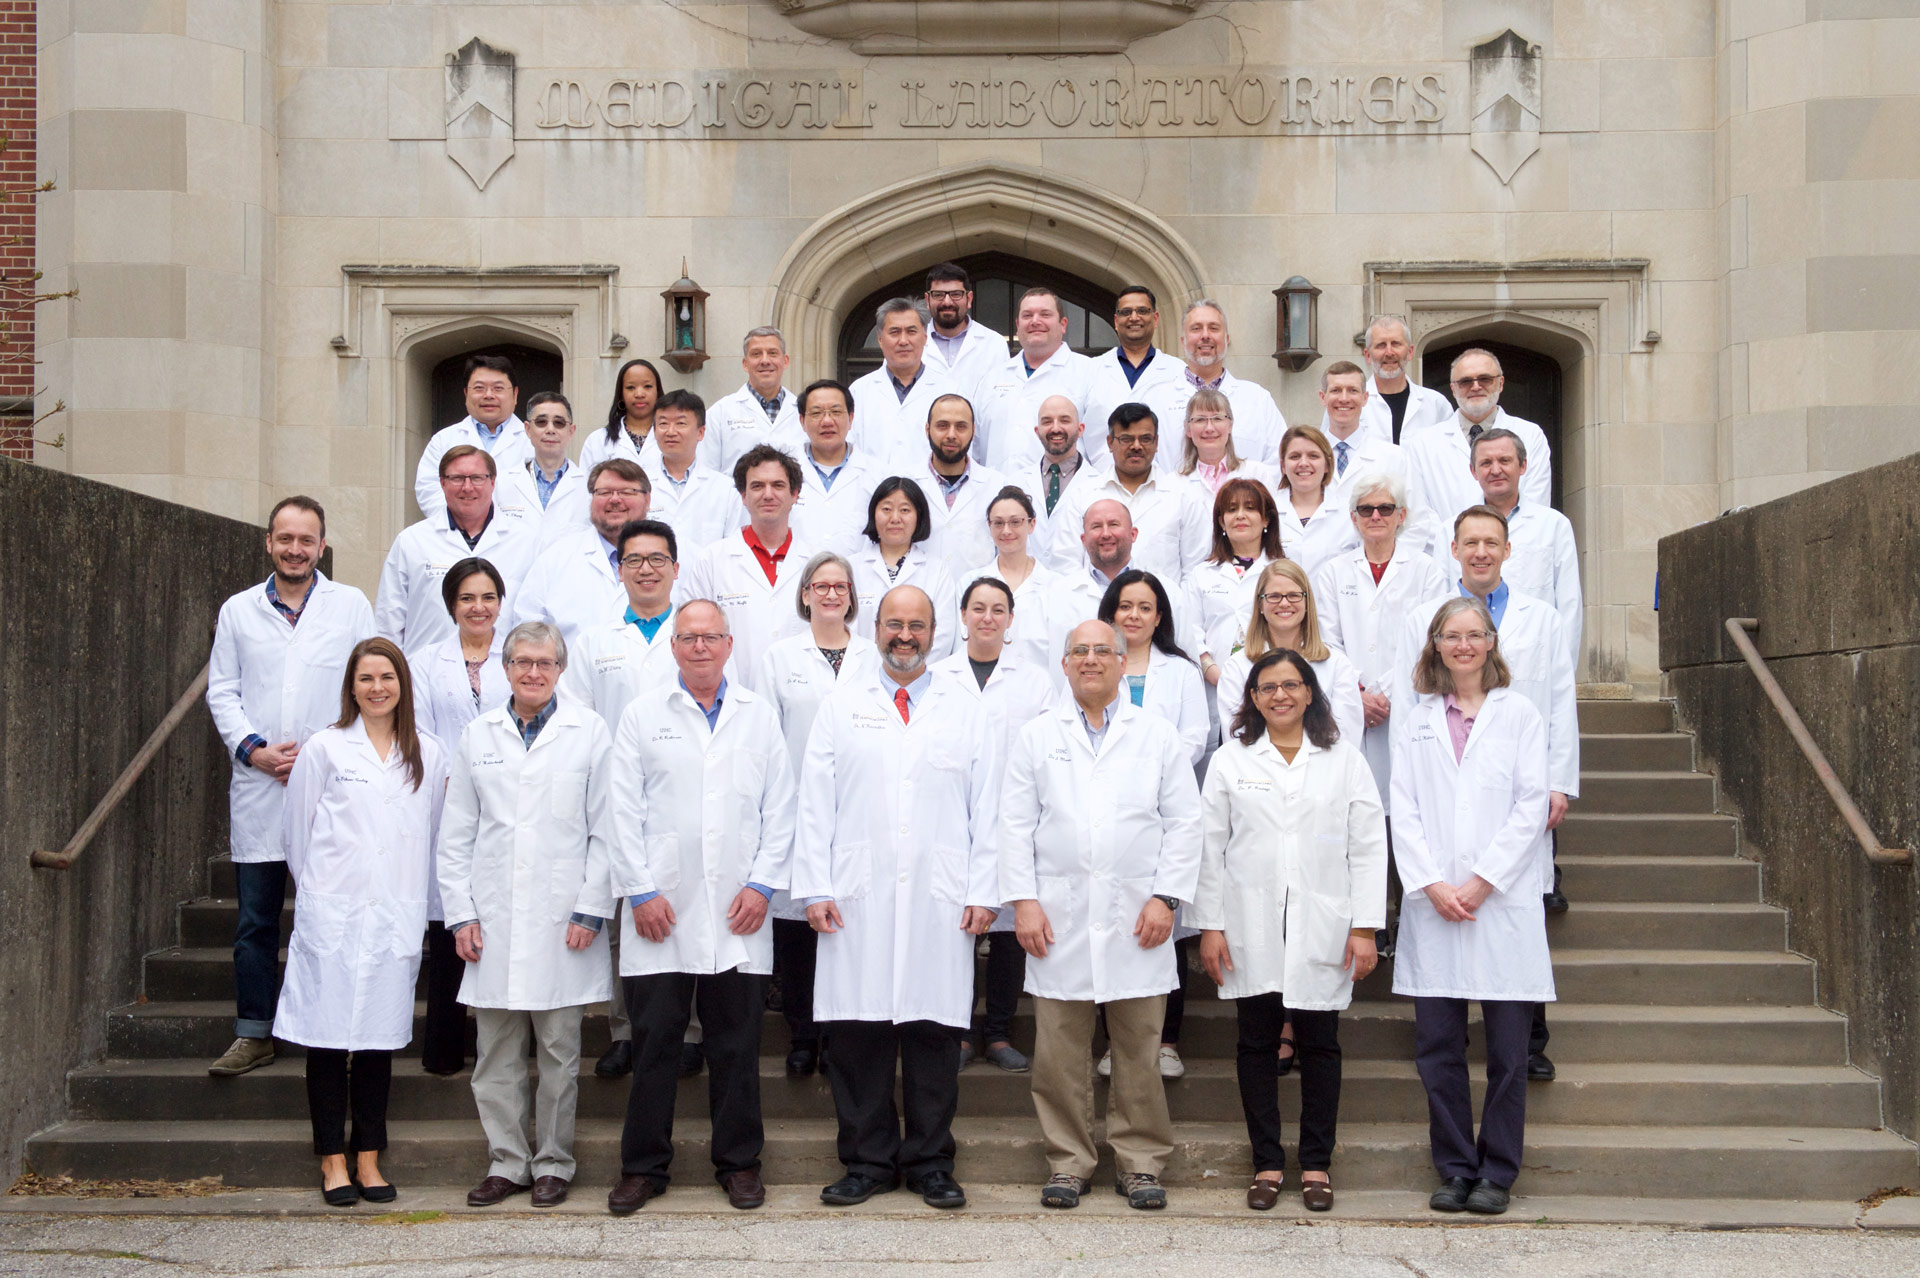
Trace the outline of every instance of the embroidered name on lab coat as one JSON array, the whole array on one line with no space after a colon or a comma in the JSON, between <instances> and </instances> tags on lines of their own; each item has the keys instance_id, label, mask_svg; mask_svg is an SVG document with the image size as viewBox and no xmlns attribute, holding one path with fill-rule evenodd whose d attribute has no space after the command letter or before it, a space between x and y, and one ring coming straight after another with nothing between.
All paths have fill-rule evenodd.
<instances>
[{"instance_id":1,"label":"embroidered name on lab coat","mask_svg":"<svg viewBox=\"0 0 1920 1278\"><path fill-rule=\"evenodd\" d=\"M852 725L857 728L870 729L884 729L887 725L887 718L882 715L855 712L851 717Z\"/></svg>"},{"instance_id":2,"label":"embroidered name on lab coat","mask_svg":"<svg viewBox=\"0 0 1920 1278\"><path fill-rule=\"evenodd\" d=\"M748 595L744 593L718 594L715 601L724 608L744 606L748 601Z\"/></svg>"},{"instance_id":3,"label":"embroidered name on lab coat","mask_svg":"<svg viewBox=\"0 0 1920 1278\"><path fill-rule=\"evenodd\" d=\"M1064 748L1057 747L1049 750L1046 757L1048 761L1069 763L1072 761L1070 753Z\"/></svg>"},{"instance_id":4,"label":"embroidered name on lab coat","mask_svg":"<svg viewBox=\"0 0 1920 1278\"><path fill-rule=\"evenodd\" d=\"M1274 787L1271 779L1249 778L1236 778L1236 788L1239 792L1248 793L1270 793Z\"/></svg>"}]
</instances>

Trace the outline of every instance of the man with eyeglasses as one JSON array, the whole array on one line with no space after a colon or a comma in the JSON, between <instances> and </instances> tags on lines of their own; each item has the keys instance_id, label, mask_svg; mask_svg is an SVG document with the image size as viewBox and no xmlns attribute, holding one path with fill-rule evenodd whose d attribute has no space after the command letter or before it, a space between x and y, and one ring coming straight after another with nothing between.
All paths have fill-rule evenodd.
<instances>
[{"instance_id":1,"label":"man with eyeglasses","mask_svg":"<svg viewBox=\"0 0 1920 1278\"><path fill-rule=\"evenodd\" d=\"M1405 450L1365 428L1366 412L1374 397L1367 391L1366 371L1352 361L1338 360L1324 368L1319 396L1323 409L1322 429L1333 449L1333 470L1322 497L1337 509L1349 507L1353 483L1360 475L1390 472L1407 475ZM1421 507L1416 494L1409 490L1405 521L1397 522L1401 539L1414 548L1427 548L1433 539L1430 516Z\"/></svg>"},{"instance_id":2,"label":"man with eyeglasses","mask_svg":"<svg viewBox=\"0 0 1920 1278\"><path fill-rule=\"evenodd\" d=\"M733 533L745 520L740 500L725 475L697 463L697 452L706 435L707 411L703 400L689 390L677 389L664 394L656 404L652 437L658 448L641 463L650 483L650 500L646 516L670 524L689 556Z\"/></svg>"},{"instance_id":3,"label":"man with eyeglasses","mask_svg":"<svg viewBox=\"0 0 1920 1278\"><path fill-rule=\"evenodd\" d=\"M1153 291L1144 285L1135 284L1124 287L1116 297L1112 323L1119 344L1092 359L1087 416L1093 422L1104 422L1121 403L1146 403L1161 421L1177 421L1190 392L1185 388L1184 368L1179 358L1159 350L1152 341L1161 319ZM1106 444L1103 435L1087 440L1090 457L1097 462L1105 460ZM1178 449L1160 463L1163 469L1178 469Z\"/></svg>"},{"instance_id":4,"label":"man with eyeglasses","mask_svg":"<svg viewBox=\"0 0 1920 1278\"><path fill-rule=\"evenodd\" d=\"M623 593L618 568L617 538L627 522L650 517L652 483L639 464L622 456L598 462L588 474L589 526L562 537L539 554L516 596L510 584L507 600L515 623L538 620L554 623L572 646L583 632L618 615Z\"/></svg>"},{"instance_id":5,"label":"man with eyeglasses","mask_svg":"<svg viewBox=\"0 0 1920 1278\"><path fill-rule=\"evenodd\" d=\"M1084 525L1086 512L1096 504L1113 500L1124 506L1137 533L1127 566L1153 572L1175 599L1181 597L1187 575L1204 563L1211 548L1211 494L1188 478L1155 471L1160 427L1149 406L1131 401L1115 408L1108 421L1107 438L1112 470L1087 476L1056 508L1054 531L1047 549L1048 566L1064 573L1082 575L1092 561L1085 547L1061 534L1066 529Z\"/></svg>"},{"instance_id":6,"label":"man with eyeglasses","mask_svg":"<svg viewBox=\"0 0 1920 1278\"><path fill-rule=\"evenodd\" d=\"M620 1148L621 1174L607 1201L613 1215L630 1214L669 1186L681 1042L697 1002L710 1071L710 1151L717 1179L735 1209L754 1209L766 1201L760 1170L764 1139L759 1088L759 1043L773 956L767 903L788 881L796 804L791 760L773 704L726 677L732 645L724 613L709 600L692 600L676 611L670 644L679 677L644 692L624 709L614 738L621 767L613 785L614 837L611 855L613 890L631 908L621 930L621 986L637 1035L636 1057Z\"/></svg>"},{"instance_id":7,"label":"man with eyeglasses","mask_svg":"<svg viewBox=\"0 0 1920 1278\"><path fill-rule=\"evenodd\" d=\"M443 456L453 447L465 445L479 448L493 457L499 472L518 468L532 453L531 442L516 412L519 392L512 362L505 356L475 355L466 360L463 394L467 417L434 433L425 446L416 467L413 493L424 516L431 518L446 510L443 488L437 481Z\"/></svg>"},{"instance_id":8,"label":"man with eyeglasses","mask_svg":"<svg viewBox=\"0 0 1920 1278\"><path fill-rule=\"evenodd\" d=\"M612 988L603 924L614 913L609 864L612 835L610 734L598 715L555 694L569 654L556 626L532 621L513 628L502 645L511 699L467 724L454 755L437 851L438 884L458 953L467 966L458 998L475 1010L479 1048L471 1085L490 1152L489 1174L467 1195L470 1206L489 1206L531 1189L533 1207L555 1207L566 1199L575 1168L573 1149L583 1013L587 1004L607 1001ZM538 1055L537 1094L527 1075L530 1044Z\"/></svg>"},{"instance_id":9,"label":"man with eyeglasses","mask_svg":"<svg viewBox=\"0 0 1920 1278\"><path fill-rule=\"evenodd\" d=\"M956 1178L951 1124L957 1107L961 1033L972 1025L975 939L989 929L999 904L993 841L999 749L984 703L947 672L930 672L926 661L935 639L935 606L922 590L906 584L886 592L878 607L874 635L881 659L838 684L818 709L800 773L800 797L791 891L818 935L814 1014L832 1050L829 1073L839 1122L838 1153L847 1173L820 1194L829 1205L852 1205L905 1184L933 1207L962 1208L967 1200ZM905 1105L904 1129L894 1101L897 1062Z\"/></svg>"},{"instance_id":10,"label":"man with eyeglasses","mask_svg":"<svg viewBox=\"0 0 1920 1278\"><path fill-rule=\"evenodd\" d=\"M925 355L934 368L945 375L951 389L977 403L981 381L998 371L1008 357L1009 345L1007 338L971 317L974 294L969 272L953 262L941 262L929 269L925 279L925 301L931 321Z\"/></svg>"},{"instance_id":11,"label":"man with eyeglasses","mask_svg":"<svg viewBox=\"0 0 1920 1278\"><path fill-rule=\"evenodd\" d=\"M857 379L849 390L849 402L859 405L850 432L856 448L864 455L874 458L882 476L912 473L919 462L927 411L936 397L956 391L956 384L945 370L927 362L929 319L924 303L902 297L884 302L876 311L876 333L883 360L881 367Z\"/></svg>"},{"instance_id":12,"label":"man with eyeglasses","mask_svg":"<svg viewBox=\"0 0 1920 1278\"><path fill-rule=\"evenodd\" d=\"M1184 422L1187 402L1195 391L1205 388L1218 390L1227 396L1233 407L1233 447L1238 457L1276 466L1278 445L1288 426L1270 392L1258 384L1237 378L1225 367L1231 342L1224 310L1218 302L1204 297L1189 304L1183 317L1181 337L1186 360L1176 404L1170 404L1166 421ZM1178 449L1170 449L1168 461L1177 470Z\"/></svg>"},{"instance_id":13,"label":"man with eyeglasses","mask_svg":"<svg viewBox=\"0 0 1920 1278\"><path fill-rule=\"evenodd\" d=\"M767 444L786 446L800 433L794 395L782 385L790 361L781 331L768 325L749 329L742 342L742 367L747 379L741 388L715 402L707 412L707 433L700 446L700 464L725 476L730 475L739 458L756 446Z\"/></svg>"},{"instance_id":14,"label":"man with eyeglasses","mask_svg":"<svg viewBox=\"0 0 1920 1278\"><path fill-rule=\"evenodd\" d=\"M791 519L805 541L817 548L851 556L862 544L868 505L874 486L893 472L877 452L851 444L857 400L851 389L835 379L821 379L809 384L799 395L800 422L805 437L798 451L802 484Z\"/></svg>"},{"instance_id":15,"label":"man with eyeglasses","mask_svg":"<svg viewBox=\"0 0 1920 1278\"><path fill-rule=\"evenodd\" d=\"M1458 569L1454 590L1417 605L1407 617L1403 653L1418 656L1435 612L1447 598L1470 594L1485 603L1497 629L1499 650L1511 671L1513 688L1533 704L1547 729L1549 805L1544 839L1550 839L1566 815L1570 801L1579 796L1580 754L1573 652L1554 604L1508 585L1502 573L1512 551L1506 517L1489 505L1476 504L1461 512L1453 521L1453 552ZM1551 1081L1556 1069L1543 1050L1549 1038L1543 1007L1536 1009L1528 1065L1530 1081ZM1412 662L1404 660L1396 700L1412 706ZM1544 899L1556 896L1556 870L1549 868L1538 888ZM1552 867L1551 850L1540 863Z\"/></svg>"},{"instance_id":16,"label":"man with eyeglasses","mask_svg":"<svg viewBox=\"0 0 1920 1278\"><path fill-rule=\"evenodd\" d=\"M530 398L526 407L525 432L532 446L532 455L522 463L501 468L496 490L496 503L503 513L516 513L538 525L541 549L588 524L588 501L586 473L569 459L567 451L576 430L568 399L555 392L539 392Z\"/></svg>"},{"instance_id":17,"label":"man with eyeglasses","mask_svg":"<svg viewBox=\"0 0 1920 1278\"><path fill-rule=\"evenodd\" d=\"M994 557L995 551L987 521L988 509L1009 481L1003 473L978 461L972 454L976 426L973 405L957 394L943 394L931 403L922 429L925 449L913 467L899 472L917 481L928 500L930 532L926 548L956 582L964 581L970 572Z\"/></svg>"},{"instance_id":18,"label":"man with eyeglasses","mask_svg":"<svg viewBox=\"0 0 1920 1278\"><path fill-rule=\"evenodd\" d=\"M1092 361L1067 345L1068 322L1063 301L1051 289L1038 287L1026 289L1016 308L1016 337L1020 349L980 382L977 395L970 398L976 413L977 430L973 450L977 459L1003 474L1028 472L1039 454L1038 442L1032 432L1040 402L1052 395L1067 395L1084 418L1090 402Z\"/></svg>"},{"instance_id":19,"label":"man with eyeglasses","mask_svg":"<svg viewBox=\"0 0 1920 1278\"><path fill-rule=\"evenodd\" d=\"M1169 720L1135 707L1120 691L1126 648L1115 629L1095 620L1076 625L1066 637L1062 665L1071 695L1022 727L1009 749L1001 797L998 892L1015 910L1017 939L1028 955L1025 988L1033 998L1036 1040L1032 1090L1051 1174L1040 1195L1044 1206L1072 1209L1089 1189L1099 1159L1093 1136L1094 1093L1093 1040L1097 1007L1103 1007L1113 1057L1106 1129L1117 1171L1116 1190L1134 1209L1163 1209L1167 1195L1157 1180L1173 1150L1173 1135L1159 1059L1167 993L1180 981L1171 939L1178 905L1193 898L1200 866L1201 808L1190 752Z\"/></svg>"},{"instance_id":20,"label":"man with eyeglasses","mask_svg":"<svg viewBox=\"0 0 1920 1278\"><path fill-rule=\"evenodd\" d=\"M1413 358L1411 334L1404 320L1396 315L1373 316L1366 329L1364 358L1370 372L1365 388L1368 397L1361 419L1362 428L1380 441L1404 446L1426 429L1443 424L1454 411L1445 396L1410 379L1408 362Z\"/></svg>"},{"instance_id":21,"label":"man with eyeglasses","mask_svg":"<svg viewBox=\"0 0 1920 1278\"><path fill-rule=\"evenodd\" d=\"M439 458L439 483L444 501L440 511L404 529L392 544L383 565L373 611L377 632L399 644L410 659L456 632L443 598L441 584L445 573L458 561L475 556L487 559L501 573L510 600L530 571L537 551L540 530L532 521L497 510L494 495L498 469L494 458L476 445L460 444L449 449Z\"/></svg>"},{"instance_id":22,"label":"man with eyeglasses","mask_svg":"<svg viewBox=\"0 0 1920 1278\"><path fill-rule=\"evenodd\" d=\"M1417 501L1432 511L1431 554L1446 559L1446 535L1454 517L1463 509L1482 503L1483 497L1473 471L1472 444L1481 434L1494 429L1507 429L1523 440L1530 463L1520 489L1523 501L1546 508L1551 506L1551 453L1545 434L1537 424L1509 415L1497 405L1505 379L1495 355L1475 347L1461 353L1452 364L1451 383L1459 407L1444 425L1415 434L1405 445L1410 488Z\"/></svg>"}]
</instances>

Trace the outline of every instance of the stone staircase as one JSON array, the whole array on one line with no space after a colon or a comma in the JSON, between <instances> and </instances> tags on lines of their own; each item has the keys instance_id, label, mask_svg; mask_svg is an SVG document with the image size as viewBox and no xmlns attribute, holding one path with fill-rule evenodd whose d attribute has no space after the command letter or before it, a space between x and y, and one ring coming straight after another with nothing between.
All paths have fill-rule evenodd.
<instances>
[{"instance_id":1,"label":"stone staircase","mask_svg":"<svg viewBox=\"0 0 1920 1278\"><path fill-rule=\"evenodd\" d=\"M1692 738L1675 731L1671 705L1657 702L1583 702L1583 797L1564 826L1559 851L1572 911L1549 922L1561 1002L1549 1011L1558 1081L1530 1086L1524 1193L1587 1196L1849 1200L1917 1181L1915 1147L1881 1128L1880 1084L1849 1064L1846 1020L1815 1006L1815 965L1787 950L1785 914L1759 902L1759 866L1739 857L1736 822L1715 812L1714 779L1692 770ZM313 1175L299 1049L284 1049L279 1064L238 1079L210 1079L204 1066L231 1041L232 870L216 860L208 897L179 907L179 945L147 957L144 1000L111 1014L107 1059L69 1076L69 1120L32 1138L27 1157L43 1176L186 1178L215 1174L236 1185L307 1186ZM1345 1074L1335 1177L1344 1189L1422 1189L1431 1184L1424 1096L1412 1063L1411 1005L1390 995L1390 964L1381 965L1342 1020ZM1232 1065L1233 1014L1195 974L1182 1046L1189 1074L1168 1087L1179 1143L1165 1179L1173 1185L1236 1184L1251 1168ZM395 1063L388 1172L402 1185L469 1185L486 1173L486 1152L466 1076L429 1077L410 1053ZM977 1063L963 1074L956 1132L963 1183L1036 1183L1045 1175L1026 1079ZM769 1182L819 1185L837 1177L831 1099L824 1080L784 1077L785 1024L769 1013L761 1057ZM596 1079L590 1067L607 1042L603 1015L587 1017L577 1143L581 1187L612 1184L627 1082ZM706 1085L697 1080L679 1088L678 1170L690 1184L706 1181ZM1298 1078L1281 1081L1289 1137L1298 1105ZM1031 1047L1032 1018L1020 1016L1015 1042Z\"/></svg>"}]
</instances>

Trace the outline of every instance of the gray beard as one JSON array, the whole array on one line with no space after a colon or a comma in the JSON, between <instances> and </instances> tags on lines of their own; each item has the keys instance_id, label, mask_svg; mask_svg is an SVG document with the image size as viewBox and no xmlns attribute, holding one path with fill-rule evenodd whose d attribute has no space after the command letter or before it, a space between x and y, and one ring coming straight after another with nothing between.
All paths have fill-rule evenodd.
<instances>
[{"instance_id":1,"label":"gray beard","mask_svg":"<svg viewBox=\"0 0 1920 1278\"><path fill-rule=\"evenodd\" d=\"M924 653L916 653L910 658L898 656L890 648L882 650L883 663L888 671L901 675L916 675L925 667Z\"/></svg>"}]
</instances>

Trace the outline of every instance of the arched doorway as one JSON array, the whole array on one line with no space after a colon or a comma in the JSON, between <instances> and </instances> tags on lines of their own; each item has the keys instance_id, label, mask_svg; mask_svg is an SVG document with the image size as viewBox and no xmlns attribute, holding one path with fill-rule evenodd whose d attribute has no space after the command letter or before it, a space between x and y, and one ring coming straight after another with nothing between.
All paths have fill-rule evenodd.
<instances>
[{"instance_id":1,"label":"arched doorway","mask_svg":"<svg viewBox=\"0 0 1920 1278\"><path fill-rule=\"evenodd\" d=\"M464 395L466 361L477 355L504 356L512 362L519 394L519 405L522 409L534 393L563 391L564 361L557 353L517 343L492 343L446 356L432 368L430 376L430 417L425 425L430 432L462 419L466 414Z\"/></svg>"},{"instance_id":2,"label":"arched doorway","mask_svg":"<svg viewBox=\"0 0 1920 1278\"><path fill-rule=\"evenodd\" d=\"M1533 422L1543 430L1553 454L1552 505L1562 509L1568 459L1562 447L1562 413L1564 401L1564 375L1559 361L1544 353L1504 341L1473 339L1431 348L1423 354L1423 384L1452 400L1449 379L1451 363L1464 351L1475 348L1487 350L1500 362L1505 379L1499 405L1510 414Z\"/></svg>"},{"instance_id":3,"label":"arched doorway","mask_svg":"<svg viewBox=\"0 0 1920 1278\"><path fill-rule=\"evenodd\" d=\"M401 456L396 458L399 487L404 493L404 521L420 516L412 494L413 471L432 433L464 418L464 365L475 354L502 354L513 360L520 407L537 391L565 391L566 356L561 348L545 345L542 334L503 318L471 321L457 320L411 340L401 348L395 415L400 424ZM575 396L576 418L583 409ZM587 408L589 424L595 410Z\"/></svg>"},{"instance_id":4,"label":"arched doorway","mask_svg":"<svg viewBox=\"0 0 1920 1278\"><path fill-rule=\"evenodd\" d=\"M1078 353L1096 355L1109 349L1118 341L1110 322L1116 295L1110 290L1065 270L1005 253L988 251L957 260L973 280L975 299L973 316L986 326L1011 338L1018 300L1028 287L1045 287L1054 290L1065 306L1068 324L1067 344ZM920 298L924 293L925 270L942 259L933 257L920 267L862 298L850 308L838 342L837 376L846 383L881 366L874 315L879 306L895 297Z\"/></svg>"}]
</instances>

